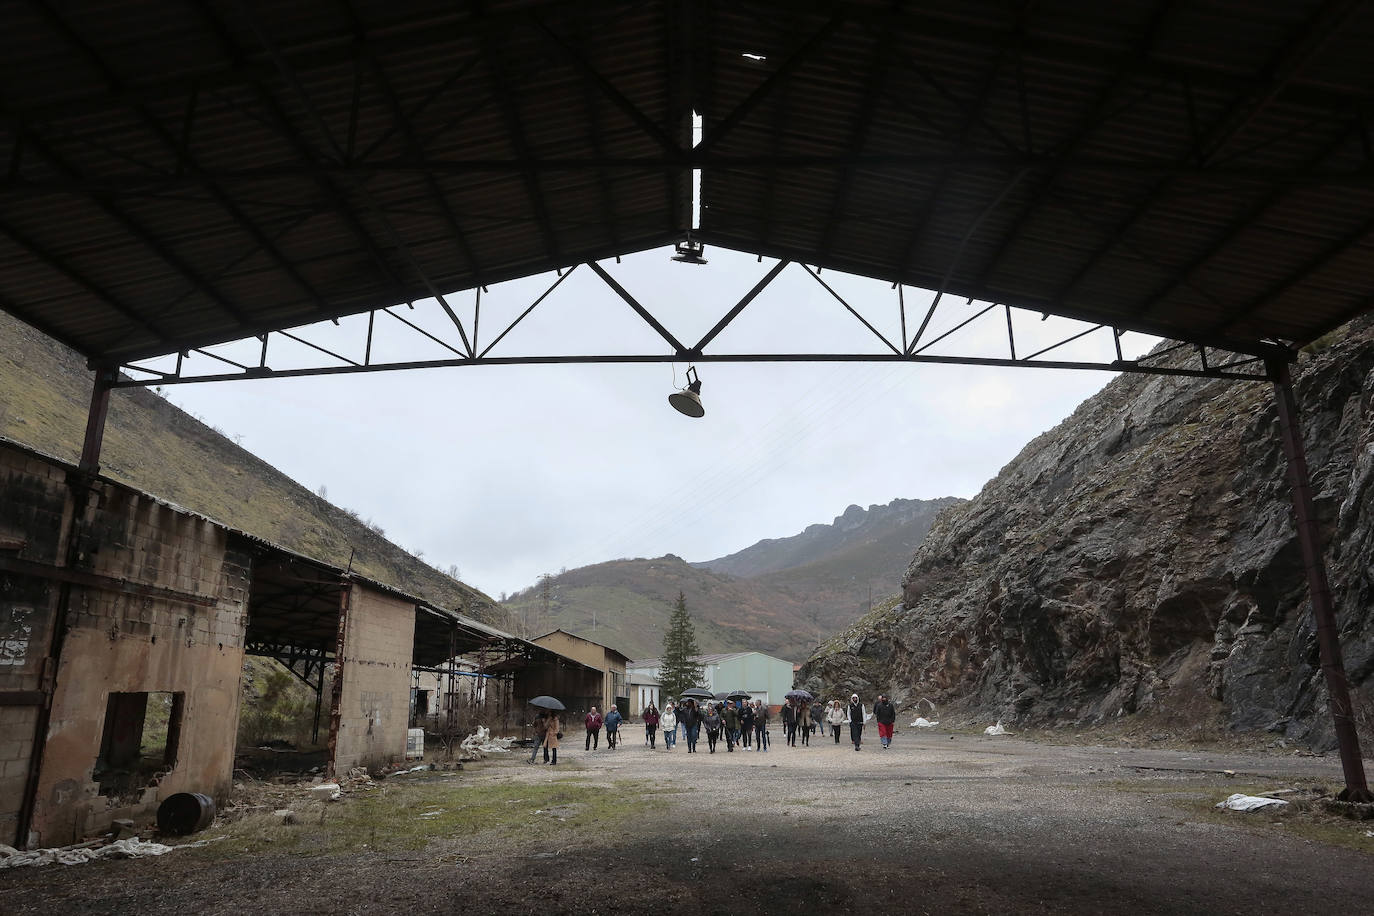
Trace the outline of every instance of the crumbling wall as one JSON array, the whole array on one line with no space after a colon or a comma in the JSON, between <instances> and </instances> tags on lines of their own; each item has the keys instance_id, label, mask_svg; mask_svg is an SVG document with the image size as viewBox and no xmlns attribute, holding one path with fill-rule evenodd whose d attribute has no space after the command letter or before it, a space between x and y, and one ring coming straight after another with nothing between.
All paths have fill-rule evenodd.
<instances>
[{"instance_id":1,"label":"crumbling wall","mask_svg":"<svg viewBox=\"0 0 1374 916\"><path fill-rule=\"evenodd\" d=\"M19 564L58 564L65 548L61 537L71 507L64 468L28 451L5 444L0 449L0 562L13 561L0 570L0 843L18 844L18 821L27 782L41 700L43 663L51 638L59 590L51 580L17 571Z\"/></svg>"},{"instance_id":2,"label":"crumbling wall","mask_svg":"<svg viewBox=\"0 0 1374 916\"><path fill-rule=\"evenodd\" d=\"M342 678L341 711L334 761L336 772L344 773L353 766L377 767L404 757L408 725L415 619L415 602L381 592L357 582L352 587L346 621L345 649L340 668Z\"/></svg>"},{"instance_id":3,"label":"crumbling wall","mask_svg":"<svg viewBox=\"0 0 1374 916\"><path fill-rule=\"evenodd\" d=\"M225 797L231 788L238 687L243 661L250 557L229 545L230 534L216 524L111 483L98 480L79 528L76 571L98 581L70 583L66 635L61 652L32 825L42 846L62 844L108 826L113 818L150 816L164 797L185 790ZM107 724L106 715L111 693L164 693L178 696L176 726L167 725L175 760L132 794L103 795L94 773ZM33 533L44 537L50 521L34 522Z\"/></svg>"}]
</instances>

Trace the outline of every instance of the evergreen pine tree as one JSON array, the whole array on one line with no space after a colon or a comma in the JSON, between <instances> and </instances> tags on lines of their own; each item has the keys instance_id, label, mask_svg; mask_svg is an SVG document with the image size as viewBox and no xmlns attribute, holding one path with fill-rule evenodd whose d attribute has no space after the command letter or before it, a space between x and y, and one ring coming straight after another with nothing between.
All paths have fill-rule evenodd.
<instances>
[{"instance_id":1,"label":"evergreen pine tree","mask_svg":"<svg viewBox=\"0 0 1374 916\"><path fill-rule=\"evenodd\" d=\"M693 625L686 606L684 595L681 590L664 636L662 661L658 677L661 687L663 701L676 700L683 690L700 685L704 676L702 668L694 660L700 653L695 638Z\"/></svg>"}]
</instances>

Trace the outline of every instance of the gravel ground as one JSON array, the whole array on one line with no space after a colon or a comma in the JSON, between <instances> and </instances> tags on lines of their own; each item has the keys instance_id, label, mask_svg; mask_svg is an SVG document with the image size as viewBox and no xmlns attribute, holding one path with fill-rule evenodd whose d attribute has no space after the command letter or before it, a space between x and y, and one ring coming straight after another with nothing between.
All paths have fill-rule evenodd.
<instances>
[{"instance_id":1,"label":"gravel ground","mask_svg":"<svg viewBox=\"0 0 1374 916\"><path fill-rule=\"evenodd\" d=\"M605 829L564 832L535 828L434 841L420 851L378 849L339 855L235 855L216 860L180 853L157 859L0 873L0 913L359 913L546 912L835 913L1374 913L1374 840L1362 836L1373 824L1322 818L1317 826L1365 849L1343 848L1301 838L1298 819L1261 814L1212 816L1205 805L1241 787L1339 786L1336 760L1296 756L1034 745L1017 739L900 732L892 750L867 741L861 753L825 738L807 749L774 744L770 752L699 753L648 751L632 726L621 748L587 753L567 739L558 768L527 764L517 755L465 771L461 778L476 792L501 786L589 785L634 802L634 814Z\"/></svg>"}]
</instances>

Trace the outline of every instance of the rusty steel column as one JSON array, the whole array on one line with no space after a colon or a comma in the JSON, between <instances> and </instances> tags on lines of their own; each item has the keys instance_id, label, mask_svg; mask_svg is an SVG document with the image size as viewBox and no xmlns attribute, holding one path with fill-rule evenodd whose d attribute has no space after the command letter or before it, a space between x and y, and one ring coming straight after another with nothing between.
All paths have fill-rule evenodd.
<instances>
[{"instance_id":1,"label":"rusty steel column","mask_svg":"<svg viewBox=\"0 0 1374 916\"><path fill-rule=\"evenodd\" d=\"M108 410L110 393L118 375L117 370L110 367L99 367L96 371L79 466L81 472L92 475L98 472L104 431Z\"/></svg>"},{"instance_id":2,"label":"rusty steel column","mask_svg":"<svg viewBox=\"0 0 1374 916\"><path fill-rule=\"evenodd\" d=\"M98 367L95 373L82 451L77 470L67 473L67 483L72 496L72 509L64 534L64 568L71 569L78 565L82 549L82 525L89 505L92 488L97 475L110 394L119 372L113 367ZM72 583L63 580L59 586L57 603L40 680L42 702L38 711L23 798L17 820L16 840L20 848L28 848L47 738L56 688L56 678L67 633Z\"/></svg>"},{"instance_id":3,"label":"rusty steel column","mask_svg":"<svg viewBox=\"0 0 1374 916\"><path fill-rule=\"evenodd\" d=\"M1346 801L1373 801L1367 784L1340 645L1338 629L1313 499L1297 405L1288 363L1272 359L1267 365L1277 404L1281 438L1288 465L1288 476L1299 544L1307 576L1320 656L1346 787L1339 797Z\"/></svg>"},{"instance_id":4,"label":"rusty steel column","mask_svg":"<svg viewBox=\"0 0 1374 916\"><path fill-rule=\"evenodd\" d=\"M336 759L339 729L342 723L342 697L347 626L351 592L351 583L344 578L341 588L337 627L335 658L336 672L331 691L330 725L327 748L327 760L326 773L328 777L336 777Z\"/></svg>"}]
</instances>

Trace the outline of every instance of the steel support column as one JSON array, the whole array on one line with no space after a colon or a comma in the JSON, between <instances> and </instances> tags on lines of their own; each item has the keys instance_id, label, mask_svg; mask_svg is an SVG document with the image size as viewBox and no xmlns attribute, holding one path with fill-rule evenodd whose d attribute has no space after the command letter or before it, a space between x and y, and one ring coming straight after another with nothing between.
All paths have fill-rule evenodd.
<instances>
[{"instance_id":1,"label":"steel support column","mask_svg":"<svg viewBox=\"0 0 1374 916\"><path fill-rule=\"evenodd\" d=\"M99 469L99 459L111 390L118 379L118 370L113 367L98 367L95 374L81 457L77 470L68 472L67 482L71 495L71 512L63 532L64 566L51 569L52 573L74 573L82 550L82 528L90 501L92 487ZM59 582L58 597L46 655L40 678L41 701L38 711L23 798L17 821L16 842L22 848L28 848L45 750L62 651L67 633L73 576L54 576Z\"/></svg>"},{"instance_id":2,"label":"steel support column","mask_svg":"<svg viewBox=\"0 0 1374 916\"><path fill-rule=\"evenodd\" d=\"M104 431L108 409L110 393L118 379L117 369L113 367L100 367L96 369L79 467L81 472L92 475L98 473Z\"/></svg>"},{"instance_id":3,"label":"steel support column","mask_svg":"<svg viewBox=\"0 0 1374 916\"><path fill-rule=\"evenodd\" d=\"M326 776L337 777L336 762L339 733L342 722L342 704L347 626L351 593L351 583L345 579L341 584L337 629L335 656L336 671L331 690L330 724L327 748Z\"/></svg>"},{"instance_id":4,"label":"steel support column","mask_svg":"<svg viewBox=\"0 0 1374 916\"><path fill-rule=\"evenodd\" d=\"M1339 796L1343 801L1374 801L1367 785L1339 639L1338 629L1313 499L1297 405L1288 363L1273 359L1268 365L1278 411L1281 440L1287 460L1287 470L1299 544L1306 572L1321 661L1346 787Z\"/></svg>"}]
</instances>

